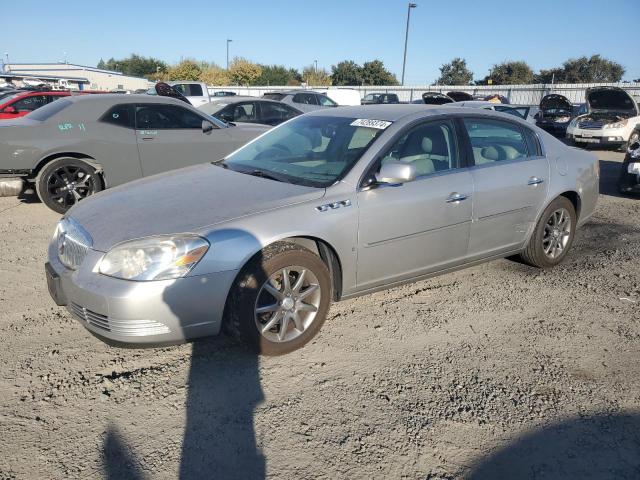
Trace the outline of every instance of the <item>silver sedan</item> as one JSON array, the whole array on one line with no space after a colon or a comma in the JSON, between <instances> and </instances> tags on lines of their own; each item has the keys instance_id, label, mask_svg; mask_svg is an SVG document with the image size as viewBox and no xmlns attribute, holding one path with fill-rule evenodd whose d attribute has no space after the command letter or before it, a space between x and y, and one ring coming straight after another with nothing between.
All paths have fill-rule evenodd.
<instances>
[{"instance_id":1,"label":"silver sedan","mask_svg":"<svg viewBox=\"0 0 640 480\"><path fill-rule=\"evenodd\" d=\"M73 207L59 224L48 251L47 278L53 299L70 310L90 332L107 341L138 345L171 343L218 333L222 329L241 338L258 351L268 355L282 354L304 346L320 330L331 302L346 299L494 259L516 255L535 267L546 268L559 264L569 252L577 229L593 214L598 194L598 162L591 154L568 147L536 127L511 115L476 109L426 108L412 105L348 107L314 112L284 123L215 164L197 166L143 180L95 196Z\"/></svg>"}]
</instances>

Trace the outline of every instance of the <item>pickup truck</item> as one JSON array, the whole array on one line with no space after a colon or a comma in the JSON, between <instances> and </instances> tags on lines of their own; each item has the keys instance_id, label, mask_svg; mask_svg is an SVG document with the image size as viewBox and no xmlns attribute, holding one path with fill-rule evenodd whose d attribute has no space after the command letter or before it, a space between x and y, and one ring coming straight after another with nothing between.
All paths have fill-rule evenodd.
<instances>
[{"instance_id":1,"label":"pickup truck","mask_svg":"<svg viewBox=\"0 0 640 480\"><path fill-rule=\"evenodd\" d=\"M188 99L191 104L196 107L211 102L215 97L210 96L207 85L203 82L191 81L174 81L167 83L172 86Z\"/></svg>"}]
</instances>

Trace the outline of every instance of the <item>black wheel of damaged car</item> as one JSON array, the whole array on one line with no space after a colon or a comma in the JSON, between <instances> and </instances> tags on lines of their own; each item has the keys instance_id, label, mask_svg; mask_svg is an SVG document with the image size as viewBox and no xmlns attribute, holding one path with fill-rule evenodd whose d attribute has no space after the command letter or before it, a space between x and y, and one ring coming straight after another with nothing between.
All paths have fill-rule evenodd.
<instances>
[{"instance_id":1,"label":"black wheel of damaged car","mask_svg":"<svg viewBox=\"0 0 640 480\"><path fill-rule=\"evenodd\" d=\"M36 189L40 200L53 210L59 213L64 213L76 203L89 196L102 190L103 186L101 178L96 172L95 168L80 159L72 158L60 158L46 165L39 173L36 179Z\"/></svg>"},{"instance_id":2,"label":"black wheel of damaged car","mask_svg":"<svg viewBox=\"0 0 640 480\"><path fill-rule=\"evenodd\" d=\"M281 355L301 348L317 334L325 320L331 301L331 282L328 268L320 257L307 249L291 243L280 242L266 248L252 259L240 273L230 294L225 309L225 330L245 342L256 352L266 355Z\"/></svg>"}]
</instances>

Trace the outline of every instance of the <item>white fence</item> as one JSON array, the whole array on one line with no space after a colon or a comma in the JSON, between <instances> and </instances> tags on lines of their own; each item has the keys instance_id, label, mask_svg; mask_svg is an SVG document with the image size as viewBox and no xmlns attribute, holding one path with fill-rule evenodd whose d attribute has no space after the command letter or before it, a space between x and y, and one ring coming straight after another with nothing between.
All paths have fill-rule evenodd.
<instances>
[{"instance_id":1,"label":"white fence","mask_svg":"<svg viewBox=\"0 0 640 480\"><path fill-rule=\"evenodd\" d=\"M491 94L499 94L505 96L512 104L527 105L538 105L543 96L550 93L557 93L565 96L573 103L584 103L584 95L586 88L597 86L617 86L626 90L640 101L640 83L620 83L564 84L509 85L471 86L373 86L337 87L306 87L310 89L345 88L358 90L362 97L368 93L379 92L397 93L401 101L411 101L420 98L424 92L431 91L446 93L452 91L461 91L480 96L485 96ZM212 93L218 90L232 91L240 95L246 95L259 97L268 92L297 89L302 87L280 86L218 87L210 86L209 89Z\"/></svg>"}]
</instances>

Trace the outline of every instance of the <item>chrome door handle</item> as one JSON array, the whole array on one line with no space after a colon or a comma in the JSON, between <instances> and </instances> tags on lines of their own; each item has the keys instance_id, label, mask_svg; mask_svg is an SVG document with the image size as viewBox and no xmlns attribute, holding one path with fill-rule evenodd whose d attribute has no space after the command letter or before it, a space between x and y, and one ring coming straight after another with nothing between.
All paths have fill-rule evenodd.
<instances>
[{"instance_id":1,"label":"chrome door handle","mask_svg":"<svg viewBox=\"0 0 640 480\"><path fill-rule=\"evenodd\" d=\"M468 198L468 195L456 193L453 193L447 197L446 203L452 203L462 201Z\"/></svg>"},{"instance_id":2,"label":"chrome door handle","mask_svg":"<svg viewBox=\"0 0 640 480\"><path fill-rule=\"evenodd\" d=\"M542 179L534 176L530 178L527 184L530 186L540 184L544 182L544 179Z\"/></svg>"}]
</instances>

